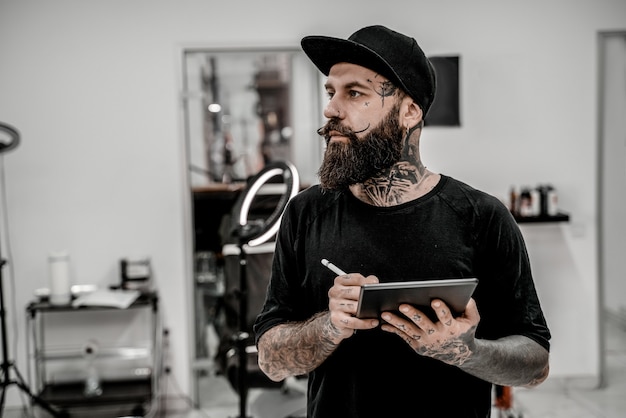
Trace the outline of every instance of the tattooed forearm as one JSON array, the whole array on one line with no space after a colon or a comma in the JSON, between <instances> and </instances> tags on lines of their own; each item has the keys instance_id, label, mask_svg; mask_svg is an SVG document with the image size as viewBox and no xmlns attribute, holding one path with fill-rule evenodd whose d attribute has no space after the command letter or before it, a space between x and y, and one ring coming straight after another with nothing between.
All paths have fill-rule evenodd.
<instances>
[{"instance_id":1,"label":"tattooed forearm","mask_svg":"<svg viewBox=\"0 0 626 418\"><path fill-rule=\"evenodd\" d=\"M463 370L484 380L497 384L511 386L534 386L539 384L547 378L549 371L549 352L532 340L523 336L510 336L493 341L487 340L476 340L476 348L469 358L459 367Z\"/></svg>"},{"instance_id":2,"label":"tattooed forearm","mask_svg":"<svg viewBox=\"0 0 626 418\"><path fill-rule=\"evenodd\" d=\"M461 366L469 359L472 354L469 347L464 341L455 340L446 343L435 350L433 350L428 346L422 346L418 351L421 355L429 356L449 364Z\"/></svg>"},{"instance_id":3,"label":"tattooed forearm","mask_svg":"<svg viewBox=\"0 0 626 418\"><path fill-rule=\"evenodd\" d=\"M281 324L269 330L261 336L258 346L259 354L258 360L260 369L272 380L279 381L291 376L306 374L320 365L336 348L341 340L340 332L334 326L330 320L329 312L323 312L304 322L290 323Z\"/></svg>"}]
</instances>

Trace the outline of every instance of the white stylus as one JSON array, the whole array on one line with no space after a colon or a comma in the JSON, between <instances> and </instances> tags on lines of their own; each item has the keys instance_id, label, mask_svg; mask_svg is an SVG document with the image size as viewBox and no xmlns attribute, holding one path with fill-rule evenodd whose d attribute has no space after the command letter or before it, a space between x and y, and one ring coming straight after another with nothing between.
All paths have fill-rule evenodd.
<instances>
[{"instance_id":1,"label":"white stylus","mask_svg":"<svg viewBox=\"0 0 626 418\"><path fill-rule=\"evenodd\" d=\"M342 270L326 259L322 259L321 262L322 264L338 275L346 275L347 273Z\"/></svg>"}]
</instances>

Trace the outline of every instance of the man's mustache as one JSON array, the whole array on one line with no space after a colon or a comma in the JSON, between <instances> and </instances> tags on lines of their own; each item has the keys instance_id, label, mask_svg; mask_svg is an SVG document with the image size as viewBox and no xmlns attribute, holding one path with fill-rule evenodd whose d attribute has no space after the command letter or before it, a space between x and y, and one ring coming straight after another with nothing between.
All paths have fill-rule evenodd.
<instances>
[{"instance_id":1,"label":"man's mustache","mask_svg":"<svg viewBox=\"0 0 626 418\"><path fill-rule=\"evenodd\" d=\"M351 129L347 127L342 125L338 120L334 119L329 119L325 125L318 129L317 133L326 139L330 139L330 132L336 132L343 136L345 136L351 139L356 137L355 132Z\"/></svg>"},{"instance_id":2,"label":"man's mustache","mask_svg":"<svg viewBox=\"0 0 626 418\"><path fill-rule=\"evenodd\" d=\"M329 119L327 123L322 127L318 129L317 133L321 136L325 138L327 143L330 139L330 132L336 132L340 135L346 137L351 141L358 141L357 134L367 131L370 127L369 123L364 129L359 131L355 131L350 128L343 125L336 119Z\"/></svg>"}]
</instances>

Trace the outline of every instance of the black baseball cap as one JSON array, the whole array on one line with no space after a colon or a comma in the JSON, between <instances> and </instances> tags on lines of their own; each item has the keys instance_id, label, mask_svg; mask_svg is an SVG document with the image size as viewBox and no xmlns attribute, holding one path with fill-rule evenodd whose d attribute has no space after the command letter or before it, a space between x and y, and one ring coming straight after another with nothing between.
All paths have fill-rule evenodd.
<instances>
[{"instance_id":1,"label":"black baseball cap","mask_svg":"<svg viewBox=\"0 0 626 418\"><path fill-rule=\"evenodd\" d=\"M435 72L430 62L414 38L402 34L380 25L375 25L362 28L351 35L347 40L339 38L323 36L306 36L301 41L302 49L321 72L327 76L332 66L341 62L346 62L359 65L378 72L403 89L422 109L425 116L435 97L436 83Z\"/></svg>"}]
</instances>

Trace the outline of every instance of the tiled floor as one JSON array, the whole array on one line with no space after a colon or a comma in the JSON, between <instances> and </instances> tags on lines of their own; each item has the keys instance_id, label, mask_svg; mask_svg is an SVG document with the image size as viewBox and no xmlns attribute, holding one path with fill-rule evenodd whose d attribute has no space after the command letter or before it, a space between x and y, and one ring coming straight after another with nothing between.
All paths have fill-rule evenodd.
<instances>
[{"instance_id":1,"label":"tiled floor","mask_svg":"<svg viewBox=\"0 0 626 418\"><path fill-rule=\"evenodd\" d=\"M513 409L509 411L494 410L492 417L498 418L626 418L626 329L613 322L607 322L606 327L606 360L608 372L606 388L598 388L596 380L567 379L551 378L535 389L515 388L513 392ZM161 404L166 403L166 407L153 414L154 418L240 418L238 395L223 377L206 377L202 382L200 404L201 408L190 408L188 400L174 394L178 392L174 381L168 383L170 395ZM297 418L304 417L305 398L302 392L293 388L286 391L278 389L251 389L247 400L248 416L255 418ZM31 417L25 413L5 411L4 418Z\"/></svg>"},{"instance_id":2,"label":"tiled floor","mask_svg":"<svg viewBox=\"0 0 626 418\"><path fill-rule=\"evenodd\" d=\"M626 329L613 322L606 322L606 361L608 370L606 387L599 389L597 380L551 378L535 389L515 388L513 392L513 411L501 411L494 409L492 417L498 418L626 418ZM304 396L293 391L286 394L276 390L252 391L248 401L249 411L253 418L278 418L291 416L296 417L303 417L302 410L305 401ZM207 388L202 400L203 410L190 412L185 415L179 415L180 418L238 418L238 398L228 385L218 381L211 384L207 381ZM223 395L215 396L217 391Z\"/></svg>"},{"instance_id":3,"label":"tiled floor","mask_svg":"<svg viewBox=\"0 0 626 418\"><path fill-rule=\"evenodd\" d=\"M626 328L614 322L609 321L605 324L606 338L606 355L605 359L608 372L606 378L606 384L604 388L598 388L597 382L573 379L549 379L540 386L534 389L517 389L514 393L515 405L525 418L621 418L626 417Z\"/></svg>"}]
</instances>

